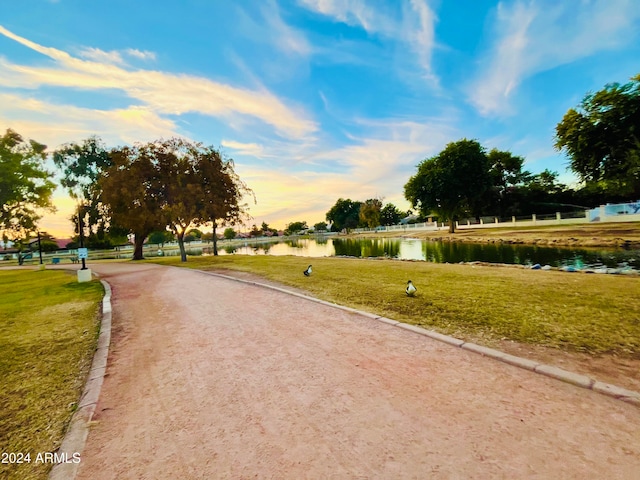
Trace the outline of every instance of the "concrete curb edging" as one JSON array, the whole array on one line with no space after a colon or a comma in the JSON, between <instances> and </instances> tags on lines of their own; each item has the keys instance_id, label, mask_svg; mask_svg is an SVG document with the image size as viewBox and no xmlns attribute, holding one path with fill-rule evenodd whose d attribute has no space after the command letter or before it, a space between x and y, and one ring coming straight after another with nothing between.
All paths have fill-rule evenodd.
<instances>
[{"instance_id":1,"label":"concrete curb edging","mask_svg":"<svg viewBox=\"0 0 640 480\"><path fill-rule=\"evenodd\" d=\"M601 382L584 375L575 373L553 366L544 364L528 359L515 356L490 348L465 341L417 326L400 322L378 315L344 306L278 287L254 281L242 279L222 274L200 270L193 270L203 274L222 278L274 290L345 311L353 313L422 335L496 360L583 388L635 405L640 407L640 392L630 390L614 385Z\"/></svg>"},{"instance_id":2,"label":"concrete curb edging","mask_svg":"<svg viewBox=\"0 0 640 480\"><path fill-rule=\"evenodd\" d=\"M100 393L106 370L107 360L111 336L112 307L111 302L111 286L105 281L100 279L105 291L102 301L102 317L97 347L83 392L80 398L77 409L72 418L57 454L64 457L66 461L54 465L49 474L49 480L71 480L75 478L81 460L79 456L84 448L89 431L89 424L92 419ZM76 464L74 459L79 459Z\"/></svg>"}]
</instances>

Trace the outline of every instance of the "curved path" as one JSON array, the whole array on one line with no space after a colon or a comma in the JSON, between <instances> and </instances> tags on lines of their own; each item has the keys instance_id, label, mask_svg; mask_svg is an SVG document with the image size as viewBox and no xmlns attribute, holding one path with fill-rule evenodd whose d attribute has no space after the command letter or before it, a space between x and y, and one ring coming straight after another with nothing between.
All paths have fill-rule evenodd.
<instances>
[{"instance_id":1,"label":"curved path","mask_svg":"<svg viewBox=\"0 0 640 480\"><path fill-rule=\"evenodd\" d=\"M530 372L358 315L290 295L189 270L152 265L106 264L90 265L112 285L113 322L112 339L106 375L78 473L78 479L348 478L392 479L509 478L637 478L640 467L640 408Z\"/></svg>"}]
</instances>

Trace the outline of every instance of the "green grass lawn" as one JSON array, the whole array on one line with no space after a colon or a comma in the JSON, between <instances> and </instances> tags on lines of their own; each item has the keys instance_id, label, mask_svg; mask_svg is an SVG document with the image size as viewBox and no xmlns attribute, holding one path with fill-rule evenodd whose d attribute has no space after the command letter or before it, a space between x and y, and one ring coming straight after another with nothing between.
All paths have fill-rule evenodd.
<instances>
[{"instance_id":1,"label":"green grass lawn","mask_svg":"<svg viewBox=\"0 0 640 480\"><path fill-rule=\"evenodd\" d=\"M316 297L371 312L486 345L493 345L504 339L589 353L609 353L640 358L640 278L636 276L606 275L533 270L512 267L480 266L385 260L230 255L217 257L189 257L187 263L181 265L178 257L167 257L153 262L207 270L235 270L254 273L271 280L303 289ZM409 278L418 287L416 298L408 298L403 291ZM309 262L313 264L314 272L308 279L301 273Z\"/></svg>"},{"instance_id":2,"label":"green grass lawn","mask_svg":"<svg viewBox=\"0 0 640 480\"><path fill-rule=\"evenodd\" d=\"M0 478L29 479L45 479L52 465L34 463L37 453L51 452L58 448L82 390L97 341L99 325L98 320L98 307L103 294L102 285L97 281L78 283L75 274L62 271L8 270L0 272L0 448L2 452L31 453L31 462L18 465L0 464Z\"/></svg>"}]
</instances>

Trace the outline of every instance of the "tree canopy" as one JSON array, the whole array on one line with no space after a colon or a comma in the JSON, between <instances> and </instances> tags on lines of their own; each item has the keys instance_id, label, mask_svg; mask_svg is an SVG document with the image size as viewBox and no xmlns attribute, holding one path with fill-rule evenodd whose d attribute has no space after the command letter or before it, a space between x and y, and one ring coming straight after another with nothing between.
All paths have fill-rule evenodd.
<instances>
[{"instance_id":1,"label":"tree canopy","mask_svg":"<svg viewBox=\"0 0 640 480\"><path fill-rule=\"evenodd\" d=\"M435 156L421 162L418 166L418 172L410 178L404 188L405 197L414 207L418 207L424 216L428 216L433 212L437 213L440 218L449 222L449 231L454 232L456 219L469 213L473 204L485 193L491 184L491 178L489 172L489 162L484 149L477 141L463 139L456 142L449 143L444 150Z\"/></svg>"},{"instance_id":2,"label":"tree canopy","mask_svg":"<svg viewBox=\"0 0 640 480\"><path fill-rule=\"evenodd\" d=\"M216 238L215 229L217 222L234 224L244 213L246 206L240 203L243 195L251 192L235 173L232 161L223 159L219 152L212 147L206 147L201 144L173 138L168 140L115 149L110 153L112 165L106 169L100 181L100 187L103 191L103 201L108 207L113 221L130 229L135 235L134 259L141 259L144 239L154 230L162 230L166 225L174 233L179 243L182 260L186 262L186 252L184 246L184 236L190 226L198 226L211 221L214 225L214 251Z\"/></svg>"},{"instance_id":3,"label":"tree canopy","mask_svg":"<svg viewBox=\"0 0 640 480\"><path fill-rule=\"evenodd\" d=\"M297 222L292 222L286 225L284 232L285 235L293 235L298 233L309 228L306 221L295 221Z\"/></svg>"},{"instance_id":4,"label":"tree canopy","mask_svg":"<svg viewBox=\"0 0 640 480\"><path fill-rule=\"evenodd\" d=\"M369 228L374 228L380 225L381 212L382 208L382 200L375 198L373 199L369 199L362 203L360 207L359 214L359 222Z\"/></svg>"},{"instance_id":5,"label":"tree canopy","mask_svg":"<svg viewBox=\"0 0 640 480\"><path fill-rule=\"evenodd\" d=\"M640 195L640 74L624 85L615 83L606 85L601 91L587 94L577 108L570 108L556 127L555 148L566 153L570 161L570 168L586 183L604 182L611 191L623 192L628 199L637 199Z\"/></svg>"},{"instance_id":6,"label":"tree canopy","mask_svg":"<svg viewBox=\"0 0 640 480\"><path fill-rule=\"evenodd\" d=\"M400 223L401 219L406 216L405 212L400 211L393 203L388 203L381 209L380 216L380 224L385 226L390 225L395 225Z\"/></svg>"},{"instance_id":7,"label":"tree canopy","mask_svg":"<svg viewBox=\"0 0 640 480\"><path fill-rule=\"evenodd\" d=\"M143 258L142 250L145 238L155 230L163 230L167 224L166 217L161 210L164 200L163 184L154 155L154 149L152 144L121 147L111 150L110 155L112 163L98 180L102 191L102 199L107 207L111 220L124 227L134 234L134 259L138 260Z\"/></svg>"},{"instance_id":8,"label":"tree canopy","mask_svg":"<svg viewBox=\"0 0 640 480\"><path fill-rule=\"evenodd\" d=\"M203 181L199 176L196 158L193 151L193 145L181 139L174 138L164 141L158 141L150 145L157 167L158 177L162 186L161 205L162 215L171 232L175 235L178 242L182 261L186 261L185 240L192 241L192 237L186 237L188 228L193 224L200 225L200 207L204 200L201 186Z\"/></svg>"},{"instance_id":9,"label":"tree canopy","mask_svg":"<svg viewBox=\"0 0 640 480\"><path fill-rule=\"evenodd\" d=\"M148 237L148 241L153 244L164 245L164 243L169 242L175 240L175 236L167 230L156 230L158 231L151 232Z\"/></svg>"},{"instance_id":10,"label":"tree canopy","mask_svg":"<svg viewBox=\"0 0 640 480\"><path fill-rule=\"evenodd\" d=\"M352 229L357 227L359 223L359 215L362 202L339 198L336 203L326 214L326 220L332 223L332 231L340 231L344 229Z\"/></svg>"},{"instance_id":11,"label":"tree canopy","mask_svg":"<svg viewBox=\"0 0 640 480\"><path fill-rule=\"evenodd\" d=\"M56 166L62 169L63 175L60 185L67 189L71 197L75 199L91 200L99 196L97 180L112 163L109 153L101 139L96 136L92 136L79 143L66 143L54 151L52 157Z\"/></svg>"},{"instance_id":12,"label":"tree canopy","mask_svg":"<svg viewBox=\"0 0 640 480\"><path fill-rule=\"evenodd\" d=\"M323 232L327 230L327 226L328 227L326 222L319 222L315 224L314 223L313 230L317 232Z\"/></svg>"},{"instance_id":13,"label":"tree canopy","mask_svg":"<svg viewBox=\"0 0 640 480\"><path fill-rule=\"evenodd\" d=\"M0 228L4 238L10 238L14 239L34 231L40 218L42 210L55 211L51 201L51 195L56 185L49 179L51 175L44 167L46 146L33 140L24 140L22 136L8 128L4 135L0 135Z\"/></svg>"},{"instance_id":14,"label":"tree canopy","mask_svg":"<svg viewBox=\"0 0 640 480\"><path fill-rule=\"evenodd\" d=\"M78 201L82 215L82 222L88 229L87 245L105 248L111 246L113 242L122 240L122 233L121 228L109 222L108 214L102 203L101 195L102 193L98 179L112 163L108 150L100 138L96 136L92 136L79 143L66 143L54 151L52 157L55 165L62 170L63 176L60 183L68 192L71 197ZM75 212L72 218L77 230L79 222L78 216L80 212Z\"/></svg>"},{"instance_id":15,"label":"tree canopy","mask_svg":"<svg viewBox=\"0 0 640 480\"><path fill-rule=\"evenodd\" d=\"M217 244L217 226L222 225L234 225L249 217L247 203L241 203L245 196L252 197L255 203L255 193L243 182L235 171L234 160L225 158L220 152L212 147L206 147L199 143L189 145L189 153L195 161L195 171L198 178L198 214L194 222L198 225L211 222L213 227L212 231L213 251L214 255L218 255Z\"/></svg>"},{"instance_id":16,"label":"tree canopy","mask_svg":"<svg viewBox=\"0 0 640 480\"><path fill-rule=\"evenodd\" d=\"M483 194L472 202L471 212L476 218L485 215L494 215L502 218L508 215L515 215L522 204L519 200L523 191L534 177L527 171L523 171L524 157L514 155L510 152L498 150L494 148L487 155L489 170L489 178L490 186Z\"/></svg>"}]
</instances>

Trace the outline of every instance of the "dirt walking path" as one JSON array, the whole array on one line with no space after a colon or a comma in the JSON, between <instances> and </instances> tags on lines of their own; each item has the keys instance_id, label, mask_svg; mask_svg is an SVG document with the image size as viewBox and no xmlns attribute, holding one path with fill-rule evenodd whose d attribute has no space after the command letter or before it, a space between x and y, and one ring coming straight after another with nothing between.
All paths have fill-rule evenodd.
<instances>
[{"instance_id":1,"label":"dirt walking path","mask_svg":"<svg viewBox=\"0 0 640 480\"><path fill-rule=\"evenodd\" d=\"M632 405L483 357L374 320L278 292L184 269L126 263L92 265L113 287L113 332L107 372L77 479L215 479L219 478L366 479L604 478L637 479L640 465L640 409Z\"/></svg>"}]
</instances>

